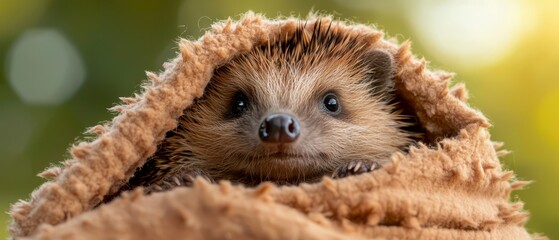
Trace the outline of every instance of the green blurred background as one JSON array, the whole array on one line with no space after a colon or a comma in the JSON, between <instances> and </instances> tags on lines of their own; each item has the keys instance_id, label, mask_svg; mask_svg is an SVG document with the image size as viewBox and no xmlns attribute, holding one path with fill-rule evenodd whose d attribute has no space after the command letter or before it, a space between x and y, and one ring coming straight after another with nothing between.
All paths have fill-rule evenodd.
<instances>
[{"instance_id":1,"label":"green blurred background","mask_svg":"<svg viewBox=\"0 0 559 240\"><path fill-rule=\"evenodd\" d=\"M231 16L236 17L248 10L265 13L269 18L281 15L305 16L311 10L333 14L338 18L375 24L400 41L411 39L414 53L430 60L430 67L457 72L456 82L465 82L471 93L471 105L483 111L493 123L493 140L503 141L513 153L501 159L505 165L517 173L519 179L536 181L525 190L513 193L513 198L524 200L532 215L527 228L532 232L541 232L552 238L559 238L559 192L556 185L559 181L559 84L559 2L554 0L542 1L496 0L402 1L335 0L323 1L191 1L139 1L1 0L0 8L0 210L7 212L10 204L21 198L28 198L28 194L43 181L35 175L50 165L68 158L67 149L87 127L112 118L106 109L114 105L120 96L129 96L138 89L146 70L159 71L162 63L176 54L176 40L180 37L196 39L215 21ZM4 213L0 218L0 226L6 226L10 219ZM7 231L0 231L0 239L7 236Z\"/></svg>"}]
</instances>

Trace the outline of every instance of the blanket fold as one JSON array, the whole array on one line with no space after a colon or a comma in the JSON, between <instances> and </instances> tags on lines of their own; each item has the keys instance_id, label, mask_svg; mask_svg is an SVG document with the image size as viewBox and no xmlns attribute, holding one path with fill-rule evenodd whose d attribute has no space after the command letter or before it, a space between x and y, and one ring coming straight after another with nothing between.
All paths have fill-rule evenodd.
<instances>
[{"instance_id":1,"label":"blanket fold","mask_svg":"<svg viewBox=\"0 0 559 240\"><path fill-rule=\"evenodd\" d=\"M524 187L528 182L514 180L513 172L503 170L498 157L507 152L499 149L502 144L491 141L488 129L490 125L483 115L467 105L467 92L462 84L449 89L448 84L453 74L426 69L426 61L412 56L409 42L399 44L383 39L383 33L371 27L335 21L328 17L310 17L303 23L310 28L315 24L332 24L333 31L345 31L369 37L374 46L393 55L397 63L396 94L416 116L425 134L425 141L411 147L407 154L395 153L390 164L371 173L334 180L326 177L319 183L294 186L277 186L268 182L254 188L232 185L226 181L215 185L198 178L193 186L145 196L140 188L129 192L109 203L98 206L105 196L115 193L148 158L155 153L158 143L162 141L166 132L176 127L178 117L202 94L215 69L240 54L292 32L303 21L293 18L271 20L250 12L237 21L229 20L217 23L197 41L179 40L180 55L164 65L165 70L158 74L148 72L149 81L144 84L142 92L130 98L120 98L125 103L111 109L118 113L111 123L90 128L87 133L98 135L93 141L77 143L70 151L72 158L59 166L48 169L40 175L50 180L31 193L30 201L22 200L12 206L10 232L13 237L27 237L37 239L156 239L183 236L193 239L398 239L531 239L524 226L528 216L521 203L508 200L512 191Z\"/></svg>"}]
</instances>

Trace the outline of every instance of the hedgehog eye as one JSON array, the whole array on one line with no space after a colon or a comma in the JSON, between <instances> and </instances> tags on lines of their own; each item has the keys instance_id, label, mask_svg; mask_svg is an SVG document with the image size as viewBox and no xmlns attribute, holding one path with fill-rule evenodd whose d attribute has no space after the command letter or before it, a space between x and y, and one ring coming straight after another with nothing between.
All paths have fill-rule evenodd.
<instances>
[{"instance_id":1,"label":"hedgehog eye","mask_svg":"<svg viewBox=\"0 0 559 240\"><path fill-rule=\"evenodd\" d=\"M248 104L249 104L247 96L243 93L241 92L237 92L239 93L236 93L232 100L232 102L230 110L233 117L237 118L241 116L248 108Z\"/></svg>"},{"instance_id":2,"label":"hedgehog eye","mask_svg":"<svg viewBox=\"0 0 559 240\"><path fill-rule=\"evenodd\" d=\"M328 93L323 96L322 102L322 106L323 110L330 114L334 116L339 115L341 112L341 106L338 97L333 93Z\"/></svg>"}]
</instances>

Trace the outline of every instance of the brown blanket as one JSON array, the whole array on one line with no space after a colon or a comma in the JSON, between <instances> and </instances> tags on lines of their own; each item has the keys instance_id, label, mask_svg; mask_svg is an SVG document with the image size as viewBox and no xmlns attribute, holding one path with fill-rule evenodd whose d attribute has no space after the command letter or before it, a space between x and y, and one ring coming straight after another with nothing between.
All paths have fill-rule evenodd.
<instances>
[{"instance_id":1,"label":"brown blanket","mask_svg":"<svg viewBox=\"0 0 559 240\"><path fill-rule=\"evenodd\" d=\"M165 71L159 74L147 73L151 81L145 84L143 92L131 98L121 98L126 104L113 108L120 113L108 125L91 127L90 132L99 135L93 141L77 143L71 150L72 158L61 165L47 170L40 175L51 179L33 192L29 201L20 201L12 207L10 232L13 237L28 237L40 239L174 239L180 237L192 239L428 239L531 239L524 226L527 216L522 203L509 201L510 191L522 188L527 182L513 180L513 172L502 170L498 157L506 151L496 151L500 144L491 142L486 117L466 104L467 93L462 85L448 89L449 73L427 70L425 61L416 59L410 52L408 42L401 45L383 39L382 33L372 27L335 22L332 26L337 31L348 31L369 37L374 46L393 54L398 68L396 79L397 94L413 110L425 132L426 141L413 147L405 154L397 153L392 156L392 162L381 169L367 174L336 180L325 178L320 183L279 187L269 183L253 188L232 185L227 182L212 185L199 179L192 188L178 188L171 191L144 196L140 189L126 194L122 197L94 209L107 195L114 193L155 150L165 133L177 126L177 119L196 97L200 97L215 68L237 55L294 30L301 20L289 19L270 20L248 12L239 22L227 21L218 23L197 41L180 40L180 56L164 65ZM332 20L327 17L311 17L305 22L310 30L318 22L329 24Z\"/></svg>"}]
</instances>

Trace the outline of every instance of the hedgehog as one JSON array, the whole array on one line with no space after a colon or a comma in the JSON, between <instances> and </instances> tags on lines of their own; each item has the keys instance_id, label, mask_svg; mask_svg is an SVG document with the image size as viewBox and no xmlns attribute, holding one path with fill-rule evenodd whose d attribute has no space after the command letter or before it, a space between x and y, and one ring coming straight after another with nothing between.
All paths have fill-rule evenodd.
<instances>
[{"instance_id":1,"label":"hedgehog","mask_svg":"<svg viewBox=\"0 0 559 240\"><path fill-rule=\"evenodd\" d=\"M414 133L407 130L412 124L399 105L394 89L395 61L391 54L375 47L371 36L336 31L332 25L337 23L322 24L319 20L312 25L301 23L289 31L282 32L279 36L234 57L223 65L217 67L202 97L198 98L178 120L177 128L168 132L156 151L125 185L126 190L142 185L149 192L166 190L179 186L190 186L196 177L201 177L213 182L224 180L249 186L254 186L267 181L282 185L316 182L325 176L339 178L376 170L389 161L392 153L404 151L414 140Z\"/></svg>"}]
</instances>

